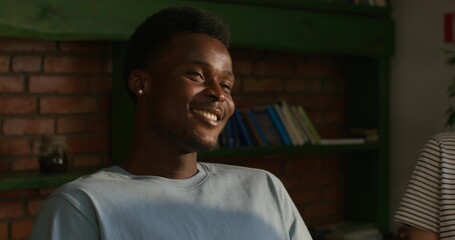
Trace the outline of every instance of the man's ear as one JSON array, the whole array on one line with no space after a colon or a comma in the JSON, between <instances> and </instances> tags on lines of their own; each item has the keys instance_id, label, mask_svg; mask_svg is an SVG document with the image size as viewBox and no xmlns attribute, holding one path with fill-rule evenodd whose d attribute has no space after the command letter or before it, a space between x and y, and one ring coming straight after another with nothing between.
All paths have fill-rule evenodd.
<instances>
[{"instance_id":1,"label":"man's ear","mask_svg":"<svg viewBox=\"0 0 455 240\"><path fill-rule=\"evenodd\" d=\"M134 69L130 74L128 81L128 87L133 93L137 95L141 95L145 92L147 87L145 86L147 85L146 81L147 75L145 71L137 69Z\"/></svg>"}]
</instances>

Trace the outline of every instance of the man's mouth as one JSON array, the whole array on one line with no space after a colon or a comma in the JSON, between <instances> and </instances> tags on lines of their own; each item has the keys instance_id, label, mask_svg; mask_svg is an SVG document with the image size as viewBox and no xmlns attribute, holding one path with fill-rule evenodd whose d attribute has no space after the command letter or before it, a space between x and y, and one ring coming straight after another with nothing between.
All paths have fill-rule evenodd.
<instances>
[{"instance_id":1,"label":"man's mouth","mask_svg":"<svg viewBox=\"0 0 455 240\"><path fill-rule=\"evenodd\" d=\"M217 122L219 119L219 117L215 114L209 111L197 109L193 109L193 112L213 122Z\"/></svg>"}]
</instances>

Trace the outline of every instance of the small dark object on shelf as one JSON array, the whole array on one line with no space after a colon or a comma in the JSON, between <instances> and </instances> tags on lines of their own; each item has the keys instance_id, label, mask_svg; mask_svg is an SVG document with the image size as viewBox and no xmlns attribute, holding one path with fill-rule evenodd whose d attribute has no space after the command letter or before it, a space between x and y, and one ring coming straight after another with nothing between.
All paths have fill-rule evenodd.
<instances>
[{"instance_id":1,"label":"small dark object on shelf","mask_svg":"<svg viewBox=\"0 0 455 240\"><path fill-rule=\"evenodd\" d=\"M66 138L60 135L52 135L50 136L46 136L42 137L41 141L39 161L40 171L43 173L59 173L67 171L68 165L67 151Z\"/></svg>"}]
</instances>

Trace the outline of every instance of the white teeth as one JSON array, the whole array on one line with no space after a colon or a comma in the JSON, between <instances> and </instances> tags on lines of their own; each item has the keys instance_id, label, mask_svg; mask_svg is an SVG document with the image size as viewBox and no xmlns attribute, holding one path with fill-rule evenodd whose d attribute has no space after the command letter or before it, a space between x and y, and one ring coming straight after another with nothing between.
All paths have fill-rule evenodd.
<instances>
[{"instance_id":1,"label":"white teeth","mask_svg":"<svg viewBox=\"0 0 455 240\"><path fill-rule=\"evenodd\" d=\"M217 119L218 119L216 115L206 111L200 110L192 110L196 113L202 115L207 118L213 121L217 121Z\"/></svg>"}]
</instances>

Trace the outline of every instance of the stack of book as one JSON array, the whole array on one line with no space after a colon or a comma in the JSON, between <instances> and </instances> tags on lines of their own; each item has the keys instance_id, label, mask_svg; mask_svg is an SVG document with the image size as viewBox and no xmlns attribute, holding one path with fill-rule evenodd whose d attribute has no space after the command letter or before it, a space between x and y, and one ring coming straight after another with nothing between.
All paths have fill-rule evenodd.
<instances>
[{"instance_id":1,"label":"stack of book","mask_svg":"<svg viewBox=\"0 0 455 240\"><path fill-rule=\"evenodd\" d=\"M371 6L382 7L387 7L387 0L353 0L351 1L355 4L362 4Z\"/></svg>"},{"instance_id":2,"label":"stack of book","mask_svg":"<svg viewBox=\"0 0 455 240\"><path fill-rule=\"evenodd\" d=\"M361 222L341 222L317 227L311 230L311 234L314 240L382 240L383 238L382 234L379 230L375 225L376 224Z\"/></svg>"},{"instance_id":3,"label":"stack of book","mask_svg":"<svg viewBox=\"0 0 455 240\"><path fill-rule=\"evenodd\" d=\"M387 7L387 0L318 0L316 1L323 2L336 2L350 4L364 5L378 7Z\"/></svg>"},{"instance_id":4,"label":"stack of book","mask_svg":"<svg viewBox=\"0 0 455 240\"><path fill-rule=\"evenodd\" d=\"M284 100L274 104L246 109L236 109L220 136L219 142L221 147L248 147L259 146L263 147L272 146L301 146L307 144L316 145L320 143L321 139L318 132L302 106L293 106L289 105Z\"/></svg>"}]
</instances>

